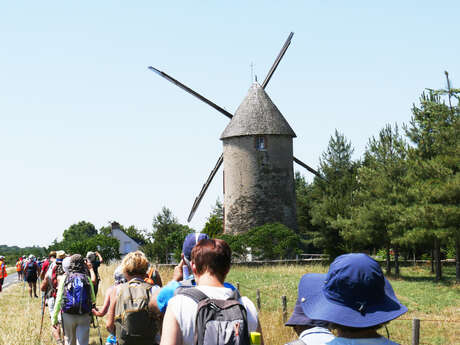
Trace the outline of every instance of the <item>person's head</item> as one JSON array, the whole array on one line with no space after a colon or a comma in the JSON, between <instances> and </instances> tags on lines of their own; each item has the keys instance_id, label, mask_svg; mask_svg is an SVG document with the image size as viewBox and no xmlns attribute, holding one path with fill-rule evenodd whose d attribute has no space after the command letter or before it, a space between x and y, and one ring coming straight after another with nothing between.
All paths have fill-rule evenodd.
<instances>
[{"instance_id":1,"label":"person's head","mask_svg":"<svg viewBox=\"0 0 460 345\"><path fill-rule=\"evenodd\" d=\"M52 251L50 252L48 257L51 259L56 259L57 254L56 251Z\"/></svg>"},{"instance_id":2,"label":"person's head","mask_svg":"<svg viewBox=\"0 0 460 345\"><path fill-rule=\"evenodd\" d=\"M332 324L358 330L369 329L376 329L382 324L386 323L398 317L406 312L407 308L399 302L390 284L385 278L379 265L375 260L364 254L346 254L337 257L331 265L327 274L307 274L302 277L299 286L299 297L303 312L311 319L327 321Z\"/></svg>"},{"instance_id":3,"label":"person's head","mask_svg":"<svg viewBox=\"0 0 460 345\"><path fill-rule=\"evenodd\" d=\"M65 273L69 273L70 263L71 257L69 256L66 257L65 256L63 260L62 258L62 263L61 265L62 269Z\"/></svg>"},{"instance_id":4,"label":"person's head","mask_svg":"<svg viewBox=\"0 0 460 345\"><path fill-rule=\"evenodd\" d=\"M5 257L4 256L0 256L0 261L4 261L5 259Z\"/></svg>"},{"instance_id":5,"label":"person's head","mask_svg":"<svg viewBox=\"0 0 460 345\"><path fill-rule=\"evenodd\" d=\"M86 257L89 261L94 262L96 260L96 256L95 252L91 251L90 251L88 252L87 253Z\"/></svg>"},{"instance_id":6,"label":"person's head","mask_svg":"<svg viewBox=\"0 0 460 345\"><path fill-rule=\"evenodd\" d=\"M88 271L84 258L79 254L75 254L71 256L70 257L68 271L70 273L83 273L87 275Z\"/></svg>"},{"instance_id":7,"label":"person's head","mask_svg":"<svg viewBox=\"0 0 460 345\"><path fill-rule=\"evenodd\" d=\"M143 277L146 273L149 266L149 262L144 253L140 251L135 251L137 252L132 252L127 254L122 261L121 265L124 274L126 278L130 277L141 276Z\"/></svg>"},{"instance_id":8,"label":"person's head","mask_svg":"<svg viewBox=\"0 0 460 345\"><path fill-rule=\"evenodd\" d=\"M114 279L115 285L121 284L127 281L123 273L123 267L120 265L115 269L114 274Z\"/></svg>"},{"instance_id":9,"label":"person's head","mask_svg":"<svg viewBox=\"0 0 460 345\"><path fill-rule=\"evenodd\" d=\"M34 255L32 254L30 254L28 258L30 261L35 261L36 259Z\"/></svg>"},{"instance_id":10,"label":"person's head","mask_svg":"<svg viewBox=\"0 0 460 345\"><path fill-rule=\"evenodd\" d=\"M218 239L202 239L192 250L191 254L192 268L194 274L198 277L206 273L208 273L216 277L219 281L223 283L228 272L229 272L231 263L231 250L228 244L224 240Z\"/></svg>"}]
</instances>

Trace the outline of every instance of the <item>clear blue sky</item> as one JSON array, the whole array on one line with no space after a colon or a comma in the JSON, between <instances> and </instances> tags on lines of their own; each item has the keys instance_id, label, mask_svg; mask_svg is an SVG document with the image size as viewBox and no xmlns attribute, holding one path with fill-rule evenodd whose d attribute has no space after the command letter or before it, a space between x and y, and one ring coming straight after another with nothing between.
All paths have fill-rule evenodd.
<instances>
[{"instance_id":1,"label":"clear blue sky","mask_svg":"<svg viewBox=\"0 0 460 345\"><path fill-rule=\"evenodd\" d=\"M443 71L448 70L455 86L460 83L459 6L458 1L346 1L264 1L80 1L76 2L50 1L9 1L0 3L0 243L11 245L47 245L73 223L84 219L100 227L112 220L150 230L153 216L165 205L184 223L194 199L222 151L222 145L218 138L228 122L224 116L146 69L149 64L165 71L233 113L251 85L251 61L259 80L263 79L290 31L295 32L292 44L266 90L298 135L294 142L294 155L315 168L335 128L350 138L360 158L368 139L387 123L401 123L409 121L411 107L425 87L437 88L445 86ZM217 196L222 197L222 177L220 171L190 226L200 230Z\"/></svg>"}]
</instances>

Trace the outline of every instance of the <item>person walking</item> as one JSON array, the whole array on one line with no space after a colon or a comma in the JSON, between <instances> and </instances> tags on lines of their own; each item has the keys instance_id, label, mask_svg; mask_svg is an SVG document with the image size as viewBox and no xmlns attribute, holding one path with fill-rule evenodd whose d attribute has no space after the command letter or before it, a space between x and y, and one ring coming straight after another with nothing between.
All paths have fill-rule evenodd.
<instances>
[{"instance_id":1,"label":"person walking","mask_svg":"<svg viewBox=\"0 0 460 345\"><path fill-rule=\"evenodd\" d=\"M126 255L122 262L122 270L127 283L122 284L112 291L110 305L107 317L106 325L109 332L116 335L118 345L151 345L159 343L159 339L160 321L161 317L158 309L154 307L154 301L156 297L154 291L159 289L152 286L144 281L149 264L145 254L140 251L136 251Z\"/></svg>"},{"instance_id":2,"label":"person walking","mask_svg":"<svg viewBox=\"0 0 460 345\"><path fill-rule=\"evenodd\" d=\"M38 298L37 291L37 282L40 271L38 264L37 264L35 256L31 254L31 256L30 254L27 263L26 261L24 272L25 276L25 280L28 284L29 288L29 295L32 299L32 291L33 293L35 298Z\"/></svg>"},{"instance_id":3,"label":"person walking","mask_svg":"<svg viewBox=\"0 0 460 345\"><path fill-rule=\"evenodd\" d=\"M218 239L202 239L192 248L190 266L196 282L196 287L179 287L176 291L174 297L169 300L164 318L161 341L160 345L188 345L208 343L225 343L224 339L235 338L235 343L244 344L249 344L249 332L260 332L261 345L263 345L263 338L256 308L252 302L246 297L240 297L238 291L225 286L224 281L230 269L231 261L231 249L225 241ZM179 269L184 264L182 259Z\"/></svg>"},{"instance_id":4,"label":"person walking","mask_svg":"<svg viewBox=\"0 0 460 345\"><path fill-rule=\"evenodd\" d=\"M18 282L21 281L22 281L23 277L22 278L23 273L22 268L22 260L23 260L22 256L17 260L16 264L17 280Z\"/></svg>"},{"instance_id":5,"label":"person walking","mask_svg":"<svg viewBox=\"0 0 460 345\"><path fill-rule=\"evenodd\" d=\"M44 260L42 266L41 264L41 268L40 279L43 281L48 270L53 263L56 259L56 251L51 251L49 254L48 258Z\"/></svg>"},{"instance_id":6,"label":"person walking","mask_svg":"<svg viewBox=\"0 0 460 345\"><path fill-rule=\"evenodd\" d=\"M111 304L114 303L112 300L116 295L116 291L119 286L127 282L126 278L124 276L123 272L123 268L120 264L114 271L114 284L107 289L105 293L105 297L103 305L99 310L96 306L92 310L93 315L97 317L104 317L107 313ZM106 344L116 344L116 338L115 334L110 333L106 340Z\"/></svg>"},{"instance_id":7,"label":"person walking","mask_svg":"<svg viewBox=\"0 0 460 345\"><path fill-rule=\"evenodd\" d=\"M53 326L57 326L59 313L62 311L61 318L65 341L65 345L88 345L89 341L90 320L90 315L92 307L96 300L95 298L93 285L90 278L87 266L83 257L79 254L75 254L70 257L68 273L64 274L59 283L53 314L52 323Z\"/></svg>"},{"instance_id":8,"label":"person walking","mask_svg":"<svg viewBox=\"0 0 460 345\"><path fill-rule=\"evenodd\" d=\"M45 293L46 303L51 321L54 313L54 309L58 286L60 281L65 273L62 266L62 262L66 255L64 251L58 251L56 254L56 259L50 265L45 275L41 285L41 291ZM61 338L61 327L57 326L52 326L51 328L52 334L56 341L58 345L63 344Z\"/></svg>"},{"instance_id":9,"label":"person walking","mask_svg":"<svg viewBox=\"0 0 460 345\"><path fill-rule=\"evenodd\" d=\"M4 280L7 276L6 266L5 262L5 258L4 256L0 256L0 292L2 292L2 288Z\"/></svg>"},{"instance_id":10,"label":"person walking","mask_svg":"<svg viewBox=\"0 0 460 345\"><path fill-rule=\"evenodd\" d=\"M301 303L301 298L298 298L292 314L288 321L284 325L288 327L291 327L297 335L298 339L284 345L305 345L305 342L302 341L303 338L315 334L315 341L321 341L326 343L331 340L335 338L328 328L328 322L324 321L317 320L313 320L306 316L302 309ZM300 289L300 283L299 286Z\"/></svg>"},{"instance_id":11,"label":"person walking","mask_svg":"<svg viewBox=\"0 0 460 345\"><path fill-rule=\"evenodd\" d=\"M98 251L94 252L91 251L87 252L86 258L91 264L92 269L94 270L95 276L95 282L93 279L94 285L94 291L96 296L97 296L99 285L101 279L99 274L98 269L103 262L103 259L101 255Z\"/></svg>"},{"instance_id":12,"label":"person walking","mask_svg":"<svg viewBox=\"0 0 460 345\"><path fill-rule=\"evenodd\" d=\"M325 341L318 332L301 335L301 339L306 345L398 345L398 344L380 335L377 331L387 323L407 312L407 308L399 302L390 283L384 276L379 264L366 254L355 253L338 256L331 265L327 274L306 274L300 279L298 296L303 313L311 319L329 322L329 328L334 329L337 335L334 339Z\"/></svg>"}]
</instances>

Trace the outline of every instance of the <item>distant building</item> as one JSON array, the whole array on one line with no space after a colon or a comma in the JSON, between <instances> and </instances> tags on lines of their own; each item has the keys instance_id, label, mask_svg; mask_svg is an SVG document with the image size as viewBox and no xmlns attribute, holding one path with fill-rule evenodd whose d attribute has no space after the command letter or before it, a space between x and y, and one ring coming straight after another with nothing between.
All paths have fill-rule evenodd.
<instances>
[{"instance_id":1,"label":"distant building","mask_svg":"<svg viewBox=\"0 0 460 345\"><path fill-rule=\"evenodd\" d=\"M131 252L138 250L140 246L141 245L127 235L124 231L120 229L120 225L116 222L112 222L111 225L111 236L115 238L119 241L120 245L119 246L119 252L121 256L125 255Z\"/></svg>"}]
</instances>

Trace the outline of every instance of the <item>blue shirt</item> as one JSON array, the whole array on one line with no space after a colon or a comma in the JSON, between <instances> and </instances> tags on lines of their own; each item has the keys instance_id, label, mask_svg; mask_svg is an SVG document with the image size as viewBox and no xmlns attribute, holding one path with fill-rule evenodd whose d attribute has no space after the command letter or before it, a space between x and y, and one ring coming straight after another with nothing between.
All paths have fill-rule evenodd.
<instances>
[{"instance_id":1,"label":"blue shirt","mask_svg":"<svg viewBox=\"0 0 460 345\"><path fill-rule=\"evenodd\" d=\"M157 303L159 310L163 313L165 313L169 300L173 297L176 289L181 286L181 283L173 280L168 283L168 284L161 288L161 290L157 296ZM231 284L226 282L225 281L224 286L233 290L237 289ZM193 279L191 284L196 285L195 281Z\"/></svg>"}]
</instances>

